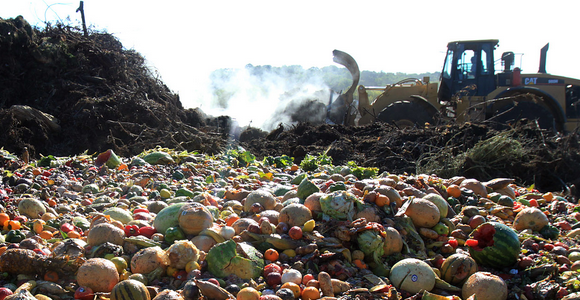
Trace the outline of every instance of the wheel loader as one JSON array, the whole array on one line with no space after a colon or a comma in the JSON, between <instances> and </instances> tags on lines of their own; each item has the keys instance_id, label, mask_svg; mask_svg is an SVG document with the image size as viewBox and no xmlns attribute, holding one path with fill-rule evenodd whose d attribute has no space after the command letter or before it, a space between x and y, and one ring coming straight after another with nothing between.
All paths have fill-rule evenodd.
<instances>
[{"instance_id":1,"label":"wheel loader","mask_svg":"<svg viewBox=\"0 0 580 300\"><path fill-rule=\"evenodd\" d=\"M357 63L349 54L338 50L333 51L334 61L346 67L351 73L353 80L352 86L330 103L327 109L327 118L330 122L348 125L363 125L379 121L390 123L399 126L423 126L427 123L435 124L451 120L457 122L491 121L509 123L525 118L534 121L541 128L562 132L575 130L580 124L580 80L561 76L551 75L546 72L546 56L549 44L541 49L539 72L535 73L522 73L520 68L515 66L515 52L503 52L497 62L494 53L500 40L490 40L449 41L443 68L439 82L430 82L429 77L418 79L411 78L381 87L367 87L359 85L360 73ZM380 91L380 95L373 100L369 99L369 91ZM355 91L358 91L358 100L354 99Z\"/></svg>"}]
</instances>

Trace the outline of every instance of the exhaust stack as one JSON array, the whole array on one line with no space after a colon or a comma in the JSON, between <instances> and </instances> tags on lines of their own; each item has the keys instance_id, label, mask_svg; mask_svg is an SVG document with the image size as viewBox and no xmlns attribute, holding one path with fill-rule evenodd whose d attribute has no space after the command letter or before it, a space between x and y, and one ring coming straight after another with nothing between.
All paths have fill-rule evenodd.
<instances>
[{"instance_id":1,"label":"exhaust stack","mask_svg":"<svg viewBox=\"0 0 580 300\"><path fill-rule=\"evenodd\" d=\"M539 69L538 73L547 73L546 70L546 60L547 52L549 47L549 43L547 43L541 50L540 58L540 62Z\"/></svg>"}]
</instances>

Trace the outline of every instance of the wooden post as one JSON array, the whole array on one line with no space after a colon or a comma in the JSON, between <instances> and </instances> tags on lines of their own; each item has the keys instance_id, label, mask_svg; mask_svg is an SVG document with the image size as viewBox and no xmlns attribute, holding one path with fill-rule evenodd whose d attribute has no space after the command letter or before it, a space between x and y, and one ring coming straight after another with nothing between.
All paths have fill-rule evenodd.
<instances>
[{"instance_id":1,"label":"wooden post","mask_svg":"<svg viewBox=\"0 0 580 300\"><path fill-rule=\"evenodd\" d=\"M76 12L79 12L80 10L81 15L83 30L85 38L86 37L88 37L88 33L85 20L84 7L84 2L82 1L80 1L80 5L79 8L77 8Z\"/></svg>"}]
</instances>

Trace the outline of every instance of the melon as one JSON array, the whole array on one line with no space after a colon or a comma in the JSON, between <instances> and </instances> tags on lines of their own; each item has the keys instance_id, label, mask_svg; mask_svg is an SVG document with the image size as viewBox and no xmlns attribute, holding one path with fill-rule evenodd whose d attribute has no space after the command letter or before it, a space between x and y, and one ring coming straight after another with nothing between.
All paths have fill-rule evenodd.
<instances>
[{"instance_id":1,"label":"melon","mask_svg":"<svg viewBox=\"0 0 580 300\"><path fill-rule=\"evenodd\" d=\"M131 300L135 299L144 300L151 300L150 294L146 286L142 282L135 280L131 279L127 279L117 283L111 292L110 297L111 300Z\"/></svg>"},{"instance_id":2,"label":"melon","mask_svg":"<svg viewBox=\"0 0 580 300\"><path fill-rule=\"evenodd\" d=\"M495 222L487 222L480 225L470 233L470 238L477 241L476 245L469 245L472 243L466 243L470 254L478 264L494 268L503 268L513 266L517 261L521 248L520 242L517 233L509 227L501 223Z\"/></svg>"},{"instance_id":3,"label":"melon","mask_svg":"<svg viewBox=\"0 0 580 300\"><path fill-rule=\"evenodd\" d=\"M477 300L503 300L507 299L508 293L508 289L506 284L500 277L487 272L476 272L467 279L462 288L462 298L465 299L475 294Z\"/></svg>"},{"instance_id":4,"label":"melon","mask_svg":"<svg viewBox=\"0 0 580 300\"><path fill-rule=\"evenodd\" d=\"M153 224L157 232L162 232L162 233L166 232L167 228L172 227L177 227L179 224L179 212L182 207L188 203L182 202L184 203L176 203L161 209L155 218Z\"/></svg>"},{"instance_id":5,"label":"melon","mask_svg":"<svg viewBox=\"0 0 580 300\"><path fill-rule=\"evenodd\" d=\"M389 279L394 286L414 294L423 290L430 291L434 288L436 281L436 276L432 268L426 263L421 260L413 258L407 258L396 263L392 268L390 272Z\"/></svg>"}]
</instances>

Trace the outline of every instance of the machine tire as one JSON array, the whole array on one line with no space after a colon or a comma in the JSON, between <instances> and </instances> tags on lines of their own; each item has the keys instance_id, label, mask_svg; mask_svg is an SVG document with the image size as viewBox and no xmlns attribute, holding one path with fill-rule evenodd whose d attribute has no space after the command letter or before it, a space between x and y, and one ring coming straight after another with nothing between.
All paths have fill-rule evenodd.
<instances>
[{"instance_id":1,"label":"machine tire","mask_svg":"<svg viewBox=\"0 0 580 300\"><path fill-rule=\"evenodd\" d=\"M492 120L501 123L513 123L521 119L538 120L539 128L546 129L559 130L559 127L552 112L546 107L531 101L520 101L517 105L513 102L504 105L495 110L493 115Z\"/></svg>"},{"instance_id":2,"label":"machine tire","mask_svg":"<svg viewBox=\"0 0 580 300\"><path fill-rule=\"evenodd\" d=\"M434 118L424 107L417 103L407 100L400 100L389 105L380 112L377 118L379 121L391 124L394 124L399 127L405 127L424 126L425 123L429 123L433 124Z\"/></svg>"}]
</instances>

